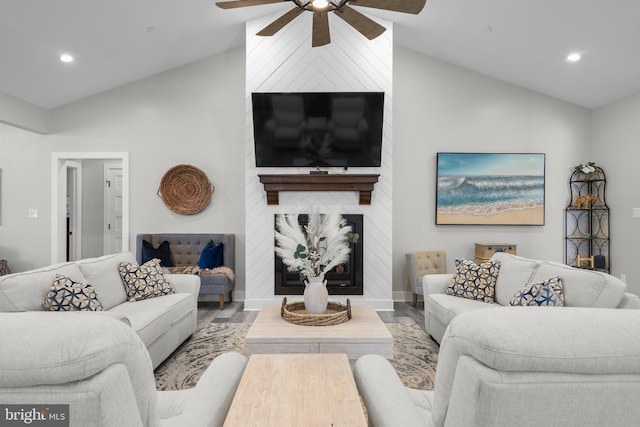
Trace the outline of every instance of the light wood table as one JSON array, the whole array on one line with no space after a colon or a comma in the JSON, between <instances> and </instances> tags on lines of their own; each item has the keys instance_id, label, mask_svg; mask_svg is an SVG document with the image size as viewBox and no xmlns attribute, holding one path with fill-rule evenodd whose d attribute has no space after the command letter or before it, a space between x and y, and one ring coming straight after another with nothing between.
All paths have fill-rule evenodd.
<instances>
[{"instance_id":1,"label":"light wood table","mask_svg":"<svg viewBox=\"0 0 640 427\"><path fill-rule=\"evenodd\" d=\"M345 354L262 354L251 356L246 367L226 418L224 427L276 426L281 427L308 427L351 426L366 427L367 423L349 363Z\"/></svg>"},{"instance_id":2,"label":"light wood table","mask_svg":"<svg viewBox=\"0 0 640 427\"><path fill-rule=\"evenodd\" d=\"M345 353L349 359L356 359L365 354L379 354L389 359L393 359L393 337L376 312L372 308L357 306L351 306L352 319L340 324L327 326L309 326L292 324L281 318L281 306L270 306L262 309L250 328L245 339L245 354L304 353Z\"/></svg>"}]
</instances>

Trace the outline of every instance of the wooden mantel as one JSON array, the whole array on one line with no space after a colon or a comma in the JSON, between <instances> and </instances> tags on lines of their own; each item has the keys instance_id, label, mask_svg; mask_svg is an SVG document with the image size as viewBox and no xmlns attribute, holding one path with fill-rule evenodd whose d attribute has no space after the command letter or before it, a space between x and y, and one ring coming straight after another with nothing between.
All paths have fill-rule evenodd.
<instances>
[{"instance_id":1,"label":"wooden mantel","mask_svg":"<svg viewBox=\"0 0 640 427\"><path fill-rule=\"evenodd\" d=\"M267 194L267 205L277 205L279 202L279 191L354 191L359 192L359 203L365 205L371 205L371 192L373 191L375 183L378 182L379 174L272 174L270 175L262 174L258 176Z\"/></svg>"}]
</instances>

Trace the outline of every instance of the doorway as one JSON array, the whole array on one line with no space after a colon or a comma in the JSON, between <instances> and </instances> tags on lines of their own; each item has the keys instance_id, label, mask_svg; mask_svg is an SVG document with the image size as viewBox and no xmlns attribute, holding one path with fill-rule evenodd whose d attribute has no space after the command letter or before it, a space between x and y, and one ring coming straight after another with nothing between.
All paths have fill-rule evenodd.
<instances>
[{"instance_id":1,"label":"doorway","mask_svg":"<svg viewBox=\"0 0 640 427\"><path fill-rule=\"evenodd\" d=\"M99 218L95 234L99 233L98 237L93 241L100 242L93 256L129 250L129 164L128 153L120 152L57 152L52 154L51 260L52 264L67 261L67 248L69 248L69 260L80 259L83 252L94 246L89 239L92 237L92 224L74 229L75 236L72 243L68 243L67 223L68 214L68 193L75 187L76 220L85 223L90 219L95 220ZM89 191L86 187L84 192L88 197L78 196L79 186L79 177L69 170L76 163L104 163L105 171L108 164L116 165L121 169L116 179L119 190L119 194L117 203L118 221L117 227L112 231L112 241L116 242L116 246L108 246L102 242L108 238L103 229L103 218L107 216L101 209L99 213L86 211L97 206L90 199L95 195L99 200L98 204L102 206L107 190L102 190L106 184L103 173L103 166L100 166L97 178L100 191ZM90 175L90 168L86 168L84 182L88 179L86 175ZM75 181L76 185L71 185L70 181ZM78 197L83 199L79 204ZM85 217L85 221L80 220Z\"/></svg>"}]
</instances>

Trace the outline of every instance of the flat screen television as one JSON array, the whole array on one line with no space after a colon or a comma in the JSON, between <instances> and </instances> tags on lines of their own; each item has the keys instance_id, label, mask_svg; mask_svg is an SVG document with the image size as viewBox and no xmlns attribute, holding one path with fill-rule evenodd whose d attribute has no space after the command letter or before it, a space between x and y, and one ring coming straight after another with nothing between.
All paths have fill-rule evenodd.
<instances>
[{"instance_id":1,"label":"flat screen television","mask_svg":"<svg viewBox=\"0 0 640 427\"><path fill-rule=\"evenodd\" d=\"M307 93L252 93L252 103L256 167L379 167L381 163L384 98L384 92L329 92Z\"/></svg>"}]
</instances>

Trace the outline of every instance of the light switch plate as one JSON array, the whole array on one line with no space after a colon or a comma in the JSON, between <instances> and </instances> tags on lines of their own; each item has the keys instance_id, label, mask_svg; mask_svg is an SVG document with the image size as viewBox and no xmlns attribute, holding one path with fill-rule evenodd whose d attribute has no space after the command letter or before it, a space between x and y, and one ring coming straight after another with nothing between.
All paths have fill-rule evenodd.
<instances>
[{"instance_id":1,"label":"light switch plate","mask_svg":"<svg viewBox=\"0 0 640 427\"><path fill-rule=\"evenodd\" d=\"M38 209L33 208L29 208L28 211L28 217L31 218L37 218L38 216Z\"/></svg>"},{"instance_id":2,"label":"light switch plate","mask_svg":"<svg viewBox=\"0 0 640 427\"><path fill-rule=\"evenodd\" d=\"M640 218L640 208L632 208L632 217L635 218Z\"/></svg>"}]
</instances>

